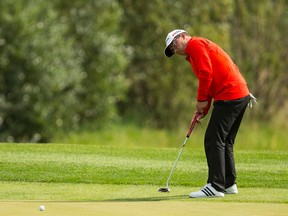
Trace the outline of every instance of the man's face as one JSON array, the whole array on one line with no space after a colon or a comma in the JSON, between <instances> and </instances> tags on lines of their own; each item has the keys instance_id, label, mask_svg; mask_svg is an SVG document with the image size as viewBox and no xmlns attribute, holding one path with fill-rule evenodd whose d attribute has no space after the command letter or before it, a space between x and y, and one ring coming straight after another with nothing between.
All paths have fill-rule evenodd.
<instances>
[{"instance_id":1,"label":"man's face","mask_svg":"<svg viewBox=\"0 0 288 216\"><path fill-rule=\"evenodd\" d=\"M175 54L176 54L178 46L178 40L180 36L180 34L176 36L173 40L169 46L169 49Z\"/></svg>"},{"instance_id":2,"label":"man's face","mask_svg":"<svg viewBox=\"0 0 288 216\"><path fill-rule=\"evenodd\" d=\"M185 54L184 52L185 48L183 46L183 39L184 35L182 38L182 34L178 34L180 35L177 35L169 46L169 49L175 54L181 55Z\"/></svg>"}]
</instances>

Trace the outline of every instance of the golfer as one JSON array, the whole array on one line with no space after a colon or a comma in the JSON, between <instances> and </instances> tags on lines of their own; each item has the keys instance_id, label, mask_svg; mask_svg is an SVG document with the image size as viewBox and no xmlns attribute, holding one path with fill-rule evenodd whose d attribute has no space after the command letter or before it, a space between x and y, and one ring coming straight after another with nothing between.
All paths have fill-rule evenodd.
<instances>
[{"instance_id":1,"label":"golfer","mask_svg":"<svg viewBox=\"0 0 288 216\"><path fill-rule=\"evenodd\" d=\"M249 92L246 82L236 66L226 52L216 44L206 38L191 36L184 30L176 29L168 34L166 40L166 46L164 52L168 58L175 54L184 56L191 65L194 73L198 79L198 89L196 107L197 111L201 114L199 120L207 114L213 99L213 110L206 130L204 142L206 158L208 165L208 177L207 184L199 191L190 193L190 198L217 197L224 197L224 194L237 194L238 190L236 184L236 174L233 150L234 142L246 108L251 99L256 100Z\"/></svg>"}]
</instances>

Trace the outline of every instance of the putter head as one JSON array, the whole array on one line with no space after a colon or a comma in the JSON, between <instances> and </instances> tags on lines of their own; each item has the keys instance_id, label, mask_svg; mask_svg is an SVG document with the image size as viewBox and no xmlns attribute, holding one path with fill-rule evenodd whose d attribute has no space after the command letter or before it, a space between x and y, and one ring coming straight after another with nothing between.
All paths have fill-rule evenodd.
<instances>
[{"instance_id":1,"label":"putter head","mask_svg":"<svg viewBox=\"0 0 288 216\"><path fill-rule=\"evenodd\" d=\"M158 191L159 192L169 193L170 191L171 190L167 187L165 188L159 188Z\"/></svg>"}]
</instances>

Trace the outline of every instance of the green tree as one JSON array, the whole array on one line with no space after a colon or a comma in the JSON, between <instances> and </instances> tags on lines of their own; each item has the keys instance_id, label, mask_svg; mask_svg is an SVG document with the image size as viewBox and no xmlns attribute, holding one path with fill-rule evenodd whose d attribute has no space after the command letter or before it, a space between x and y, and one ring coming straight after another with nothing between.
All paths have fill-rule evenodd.
<instances>
[{"instance_id":1,"label":"green tree","mask_svg":"<svg viewBox=\"0 0 288 216\"><path fill-rule=\"evenodd\" d=\"M101 122L113 119L118 116L116 104L120 101L125 100L126 90L129 84L124 72L128 60L124 52L124 39L121 33L122 29L119 25L123 12L116 0L73 0L71 1L60 1L54 5L58 12L59 20L65 20L69 28L66 33L74 38L77 42L74 47L77 52L77 56L82 59L80 63L85 75L81 83L83 90L78 96L79 103L78 106L80 119L82 124L93 123L92 127L99 126Z\"/></svg>"},{"instance_id":2,"label":"green tree","mask_svg":"<svg viewBox=\"0 0 288 216\"><path fill-rule=\"evenodd\" d=\"M288 32L288 2L284 0L246 1L240 0L235 0L234 14L231 25L231 39L234 55L242 70L248 79L250 89L259 99L259 106L257 106L259 115L267 119L281 116L282 120L287 118L286 112L288 105L287 97L288 93L287 89L288 81L287 70L288 64L287 60L288 52L286 48L288 44L287 36Z\"/></svg>"},{"instance_id":3,"label":"green tree","mask_svg":"<svg viewBox=\"0 0 288 216\"><path fill-rule=\"evenodd\" d=\"M27 141L40 142L49 141L50 136L56 131L62 130L67 131L75 130L84 124L96 122L96 126L108 119L114 119L117 115L116 103L120 100L125 100L125 93L128 83L123 73L128 59L124 56L123 38L120 34L118 23L122 15L122 11L116 0L104 1L93 0L55 1L31 1L19 0L16 5L14 1L0 1L1 10L0 17L0 43L1 51L0 70L1 76L0 83L1 89L0 94L0 136L2 141Z\"/></svg>"},{"instance_id":4,"label":"green tree","mask_svg":"<svg viewBox=\"0 0 288 216\"><path fill-rule=\"evenodd\" d=\"M80 83L83 78L83 73L79 65L80 59L75 53L73 48L75 41L71 38L65 38L67 25L59 20L56 13L52 10L46 10L51 7L51 2L42 0L36 1L31 1L19 0L16 5L14 1L1 1L0 6L1 10L0 17L0 71L1 75L0 84L0 117L1 121L0 130L1 141L26 141L41 142L48 141L51 134L56 130L76 127L78 123L77 108L78 103L77 96L82 91Z\"/></svg>"}]
</instances>

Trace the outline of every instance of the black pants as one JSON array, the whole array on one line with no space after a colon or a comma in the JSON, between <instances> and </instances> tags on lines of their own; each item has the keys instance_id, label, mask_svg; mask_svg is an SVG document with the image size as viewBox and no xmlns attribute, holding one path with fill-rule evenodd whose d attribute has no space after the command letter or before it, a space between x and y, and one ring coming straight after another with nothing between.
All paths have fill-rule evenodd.
<instances>
[{"instance_id":1,"label":"black pants","mask_svg":"<svg viewBox=\"0 0 288 216\"><path fill-rule=\"evenodd\" d=\"M234 154L233 150L234 146L234 142L244 114L250 98L249 94L248 96L237 100L225 101L218 101L214 102L214 106L208 126L205 134L205 138L204 142L205 146L205 150L208 166L208 179L207 183L211 183L212 186L218 191L223 192L227 188L231 186L236 183L236 172L234 160Z\"/></svg>"}]
</instances>

